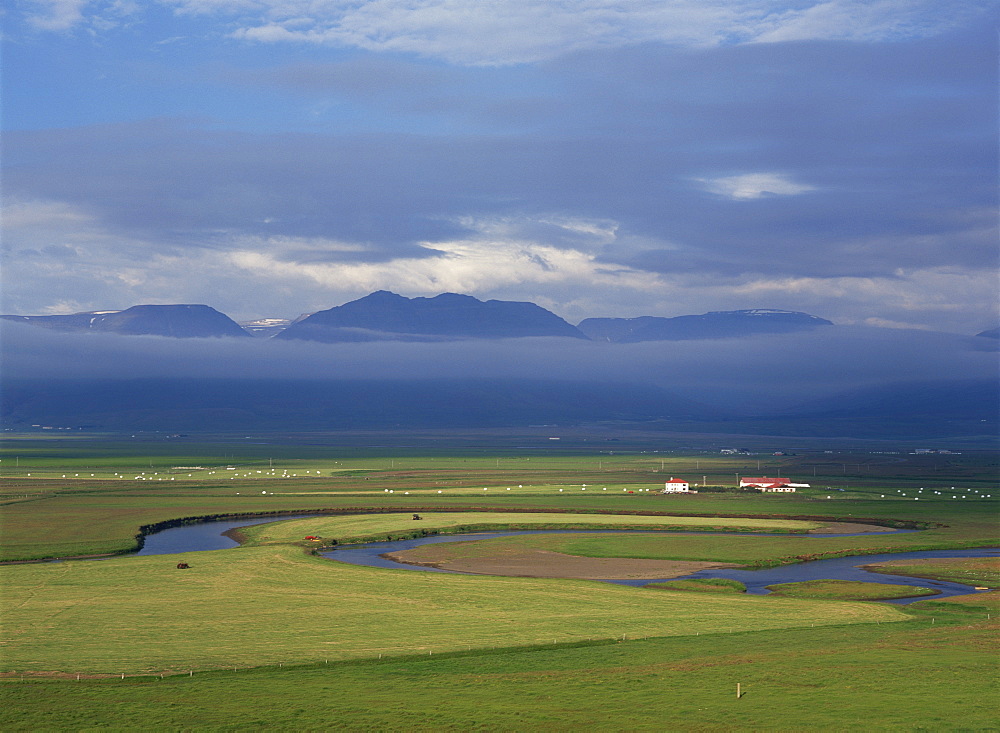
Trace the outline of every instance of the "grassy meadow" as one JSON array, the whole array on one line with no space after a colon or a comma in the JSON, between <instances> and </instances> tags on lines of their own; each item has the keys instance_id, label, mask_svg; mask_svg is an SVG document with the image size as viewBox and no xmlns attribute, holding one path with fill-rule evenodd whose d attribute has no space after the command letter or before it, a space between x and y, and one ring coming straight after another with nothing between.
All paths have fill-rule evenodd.
<instances>
[{"instance_id":1,"label":"grassy meadow","mask_svg":"<svg viewBox=\"0 0 1000 733\"><path fill-rule=\"evenodd\" d=\"M929 588L857 581L835 580L812 580L799 582L777 584L767 587L773 595L782 597L864 601L869 600L883 600L922 596L934 596L938 592Z\"/></svg>"},{"instance_id":2,"label":"grassy meadow","mask_svg":"<svg viewBox=\"0 0 1000 733\"><path fill-rule=\"evenodd\" d=\"M876 564L866 565L865 568L872 571L955 582L969 585L995 587L1000 586L1000 558L935 558L919 561L893 560Z\"/></svg>"},{"instance_id":3,"label":"grassy meadow","mask_svg":"<svg viewBox=\"0 0 1000 733\"><path fill-rule=\"evenodd\" d=\"M833 624L907 621L907 617L894 607L844 603L832 608L823 602L758 598L705 599L692 614L687 594L656 593L598 582L423 573L351 566L308 555L297 548L274 546L176 555L1 567L4 671L52 671L112 674L171 671L371 657L380 654L431 653L544 643L563 643L598 638L688 635ZM177 571L176 562L189 562L190 570Z\"/></svg>"},{"instance_id":4,"label":"grassy meadow","mask_svg":"<svg viewBox=\"0 0 1000 733\"><path fill-rule=\"evenodd\" d=\"M997 455L980 450L959 454L911 454L903 450L819 449L813 446L788 454L722 455L715 449L668 448L671 438L601 438L568 434L556 442L546 434L528 435L342 435L209 436L193 438L141 434L134 438L84 436L7 436L0 444L0 562L134 551L140 526L186 517L357 509L382 511L504 509L591 512L603 511L786 518L814 516L946 524L920 536L940 547L989 542L997 536ZM738 475L779 474L814 485L793 495L715 490L735 485ZM696 496L662 496L656 492L672 475L705 485Z\"/></svg>"},{"instance_id":5,"label":"grassy meadow","mask_svg":"<svg viewBox=\"0 0 1000 733\"><path fill-rule=\"evenodd\" d=\"M716 593L746 593L746 586L739 581L722 578L694 578L690 579L673 580L655 583L649 583L642 587L646 589L674 590Z\"/></svg>"},{"instance_id":6,"label":"grassy meadow","mask_svg":"<svg viewBox=\"0 0 1000 733\"><path fill-rule=\"evenodd\" d=\"M283 544L301 541L307 536L315 536L342 544L397 538L411 533L440 534L487 531L495 528L522 529L609 529L707 531L802 532L821 527L822 523L798 520L743 518L670 517L617 514L564 514L521 512L451 512L434 511L421 513L421 521L414 521L411 513L383 513L371 515L316 517L252 526L241 530L240 535L246 545Z\"/></svg>"},{"instance_id":7,"label":"grassy meadow","mask_svg":"<svg viewBox=\"0 0 1000 733\"><path fill-rule=\"evenodd\" d=\"M616 557L667 560L698 560L735 564L750 568L771 567L827 557L888 553L916 550L992 546L997 540L988 536L972 539L960 534L967 525L956 523L948 528L903 534L848 537L758 536L738 536L675 534L628 534L513 536L419 547L407 552L409 559L419 562L488 557L522 549L539 549L571 555L602 558ZM262 528L255 531L262 533L269 531Z\"/></svg>"},{"instance_id":8,"label":"grassy meadow","mask_svg":"<svg viewBox=\"0 0 1000 733\"><path fill-rule=\"evenodd\" d=\"M46 730L393 730L633 730L637 731L828 730L987 730L996 728L997 662L997 622L987 621L984 607L941 603L931 611L911 610L913 621L899 624L859 624L588 643L564 646L488 650L437 656L418 655L340 663L229 670L173 676L57 680L27 677L0 684L0 728L11 731Z\"/></svg>"},{"instance_id":9,"label":"grassy meadow","mask_svg":"<svg viewBox=\"0 0 1000 733\"><path fill-rule=\"evenodd\" d=\"M824 598L695 591L666 583L654 590L587 581L422 573L348 566L313 556L306 535L323 537L322 544L470 527L549 526L748 529L776 533L760 537L661 534L510 537L449 545L448 551L484 555L527 546L582 556L704 560L761 566L827 555L997 545L996 456L984 451L942 455L809 445L777 457L763 448L754 455L722 455L716 446L696 450L650 439L536 435L295 436L207 437L9 436L0 449L0 558L11 561L127 552L135 547L141 526L184 518L321 511L343 513L242 529L244 546L223 551L0 566L0 730L156 729L557 730L585 727L638 730L829 729L980 729L998 726L995 710L979 703L996 694L998 603L991 593L897 606L849 600L843 588ZM866 521L925 528L905 534L823 538L787 534L832 523ZM781 475L816 486L795 494L769 495L733 490L737 475ZM694 496L663 496L656 492L671 475L705 486ZM990 581L990 568L966 564L937 571Z\"/></svg>"}]
</instances>

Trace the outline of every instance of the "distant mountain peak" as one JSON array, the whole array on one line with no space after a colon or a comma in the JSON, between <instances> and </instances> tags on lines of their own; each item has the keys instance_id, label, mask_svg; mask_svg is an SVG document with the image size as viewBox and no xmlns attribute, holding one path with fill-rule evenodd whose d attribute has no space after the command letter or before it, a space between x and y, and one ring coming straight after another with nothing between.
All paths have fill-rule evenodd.
<instances>
[{"instance_id":1,"label":"distant mountain peak","mask_svg":"<svg viewBox=\"0 0 1000 733\"><path fill-rule=\"evenodd\" d=\"M833 325L831 321L802 312L773 309L756 308L730 311L714 311L699 315L668 317L643 316L635 318L593 318L582 321L577 327L593 340L628 343L643 341L729 338L769 333L783 333L810 330L817 327Z\"/></svg>"},{"instance_id":2,"label":"distant mountain peak","mask_svg":"<svg viewBox=\"0 0 1000 733\"><path fill-rule=\"evenodd\" d=\"M778 309L754 308L756 309L744 309L725 311L711 311L705 314L705 316L728 315L759 316L768 316L781 314L802 315L811 318L817 318L803 312Z\"/></svg>"},{"instance_id":3,"label":"distant mountain peak","mask_svg":"<svg viewBox=\"0 0 1000 733\"><path fill-rule=\"evenodd\" d=\"M60 331L117 333L124 335L155 335L179 338L244 337L249 336L236 322L210 306L199 304L169 304L165 305L137 305L124 310L104 310L66 315L44 316L0 316L5 319L19 321Z\"/></svg>"},{"instance_id":4,"label":"distant mountain peak","mask_svg":"<svg viewBox=\"0 0 1000 733\"><path fill-rule=\"evenodd\" d=\"M291 325L275 338L333 342L350 341L395 340L407 341L512 338L534 336L558 336L586 339L584 334L558 316L533 303L495 300L481 301L472 296L453 293L443 293L436 296L408 298L386 291L377 292L327 310L319 311Z\"/></svg>"},{"instance_id":5,"label":"distant mountain peak","mask_svg":"<svg viewBox=\"0 0 1000 733\"><path fill-rule=\"evenodd\" d=\"M365 301L388 300L396 302L410 300L405 297L387 290L377 290L368 295L351 302Z\"/></svg>"}]
</instances>

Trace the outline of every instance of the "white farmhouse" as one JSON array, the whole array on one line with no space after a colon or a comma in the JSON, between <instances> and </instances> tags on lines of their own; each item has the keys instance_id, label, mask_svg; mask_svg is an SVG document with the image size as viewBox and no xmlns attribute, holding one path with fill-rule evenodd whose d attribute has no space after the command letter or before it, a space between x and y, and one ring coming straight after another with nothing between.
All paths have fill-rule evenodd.
<instances>
[{"instance_id":1,"label":"white farmhouse","mask_svg":"<svg viewBox=\"0 0 1000 733\"><path fill-rule=\"evenodd\" d=\"M690 486L688 482L671 477L665 484L665 487L662 493L691 493Z\"/></svg>"}]
</instances>

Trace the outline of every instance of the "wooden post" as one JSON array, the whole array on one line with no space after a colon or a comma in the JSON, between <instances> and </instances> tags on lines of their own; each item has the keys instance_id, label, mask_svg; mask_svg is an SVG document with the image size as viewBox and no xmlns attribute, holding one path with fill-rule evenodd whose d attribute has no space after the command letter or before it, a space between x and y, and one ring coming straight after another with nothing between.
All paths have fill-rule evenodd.
<instances>
[{"instance_id":1,"label":"wooden post","mask_svg":"<svg viewBox=\"0 0 1000 733\"><path fill-rule=\"evenodd\" d=\"M740 699L742 695L741 690L741 683L737 683L737 699Z\"/></svg>"}]
</instances>

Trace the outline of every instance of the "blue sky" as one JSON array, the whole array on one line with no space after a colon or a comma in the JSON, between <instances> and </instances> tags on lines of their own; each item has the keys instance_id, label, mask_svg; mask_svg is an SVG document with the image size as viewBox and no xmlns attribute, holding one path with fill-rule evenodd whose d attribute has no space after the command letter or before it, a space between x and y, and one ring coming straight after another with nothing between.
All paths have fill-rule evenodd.
<instances>
[{"instance_id":1,"label":"blue sky","mask_svg":"<svg viewBox=\"0 0 1000 733\"><path fill-rule=\"evenodd\" d=\"M803 310L845 324L972 333L996 325L997 3L956 0L359 0L14 0L3 17L3 312L41 314L127 307L139 303L207 303L238 319L297 316L384 289L412 296L451 292L540 303L573 322L596 316L674 315L757 307Z\"/></svg>"}]
</instances>

